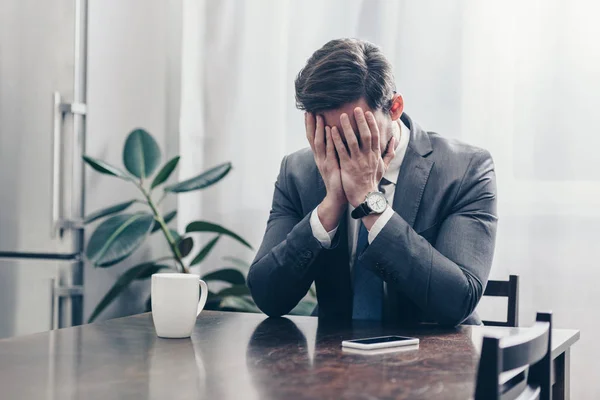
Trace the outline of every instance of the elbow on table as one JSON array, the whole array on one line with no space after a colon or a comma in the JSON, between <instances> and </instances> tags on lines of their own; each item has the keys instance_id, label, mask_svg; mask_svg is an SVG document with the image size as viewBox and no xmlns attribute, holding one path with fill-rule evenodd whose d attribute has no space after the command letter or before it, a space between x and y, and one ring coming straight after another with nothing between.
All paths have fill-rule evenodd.
<instances>
[{"instance_id":1,"label":"elbow on table","mask_svg":"<svg viewBox=\"0 0 600 400\"><path fill-rule=\"evenodd\" d=\"M438 318L438 324L442 326L451 327L455 327L461 325L470 315L470 313L465 315L465 313L461 313L457 311L456 313L446 314Z\"/></svg>"},{"instance_id":2,"label":"elbow on table","mask_svg":"<svg viewBox=\"0 0 600 400\"><path fill-rule=\"evenodd\" d=\"M287 311L277 304L278 303L261 293L257 293L256 290L252 289L250 281L248 285L254 302L259 309L265 314L270 317L280 317L288 313L290 311Z\"/></svg>"},{"instance_id":3,"label":"elbow on table","mask_svg":"<svg viewBox=\"0 0 600 400\"><path fill-rule=\"evenodd\" d=\"M481 290L478 290L470 284L462 295L458 297L454 304L450 304L446 303L446 307L443 311L437 318L440 325L454 327L462 324L473 314L481 296Z\"/></svg>"},{"instance_id":4,"label":"elbow on table","mask_svg":"<svg viewBox=\"0 0 600 400\"><path fill-rule=\"evenodd\" d=\"M292 310L282 307L275 302L269 301L265 299L260 299L260 295L259 297L253 295L254 302L261 311L269 317L280 317L287 314Z\"/></svg>"},{"instance_id":5,"label":"elbow on table","mask_svg":"<svg viewBox=\"0 0 600 400\"><path fill-rule=\"evenodd\" d=\"M270 317L279 317L288 313L291 309L288 310L283 307L283 302L277 300L270 294L271 292L264 282L264 278L257 276L254 269L251 266L247 278L247 284L254 302L259 309L265 314Z\"/></svg>"}]
</instances>

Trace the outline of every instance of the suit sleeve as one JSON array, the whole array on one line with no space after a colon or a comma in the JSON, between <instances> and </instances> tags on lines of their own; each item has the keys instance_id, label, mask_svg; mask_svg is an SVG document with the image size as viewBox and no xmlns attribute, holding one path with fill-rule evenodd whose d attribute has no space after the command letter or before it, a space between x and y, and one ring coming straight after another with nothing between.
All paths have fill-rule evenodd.
<instances>
[{"instance_id":1,"label":"suit sleeve","mask_svg":"<svg viewBox=\"0 0 600 400\"><path fill-rule=\"evenodd\" d=\"M247 282L253 298L258 307L266 314L270 316L279 316L289 313L306 294L315 278L315 259L323 249L320 243L313 234L310 223L311 212L304 216L298 206L293 205L287 183L287 158L284 158L275 186L272 205L264 237L256 257L249 270Z\"/></svg>"},{"instance_id":2,"label":"suit sleeve","mask_svg":"<svg viewBox=\"0 0 600 400\"><path fill-rule=\"evenodd\" d=\"M483 293L491 267L493 257L497 224L495 171L492 159L488 152L482 150L473 156L462 179L451 213L441 224L434 247L420 235L396 212L361 256L367 265L377 273L389 284L395 286L427 314L441 324L458 325L473 312Z\"/></svg>"}]
</instances>

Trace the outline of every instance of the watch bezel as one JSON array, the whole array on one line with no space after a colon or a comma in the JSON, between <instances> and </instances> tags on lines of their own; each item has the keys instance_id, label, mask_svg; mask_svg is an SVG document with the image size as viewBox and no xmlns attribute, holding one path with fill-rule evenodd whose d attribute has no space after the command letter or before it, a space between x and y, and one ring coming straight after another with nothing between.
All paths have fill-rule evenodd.
<instances>
[{"instance_id":1,"label":"watch bezel","mask_svg":"<svg viewBox=\"0 0 600 400\"><path fill-rule=\"evenodd\" d=\"M387 207L387 200L382 192L376 191L372 192L370 192L366 195L364 203L371 212L371 213L380 214L384 212ZM377 202L372 200L375 198L381 198L385 201L385 206L380 210L379 210L375 208L370 204L376 204Z\"/></svg>"}]
</instances>

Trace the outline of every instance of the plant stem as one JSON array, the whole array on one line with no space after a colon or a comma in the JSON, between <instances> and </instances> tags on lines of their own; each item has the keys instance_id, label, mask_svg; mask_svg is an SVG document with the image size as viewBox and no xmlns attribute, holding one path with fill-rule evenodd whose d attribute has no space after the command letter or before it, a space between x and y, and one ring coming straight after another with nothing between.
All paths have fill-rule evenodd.
<instances>
[{"instance_id":1,"label":"plant stem","mask_svg":"<svg viewBox=\"0 0 600 400\"><path fill-rule=\"evenodd\" d=\"M168 243L173 254L175 259L181 268L182 273L190 273L189 269L185 265L182 260L181 254L174 239L171 234L161 214L152 200L150 194L145 190L141 184L138 185L138 187L143 194L154 215L155 219L159 224L162 231Z\"/></svg>"},{"instance_id":2,"label":"plant stem","mask_svg":"<svg viewBox=\"0 0 600 400\"><path fill-rule=\"evenodd\" d=\"M167 196L167 192L164 192L162 196L160 198L157 203L157 206L159 206L166 197Z\"/></svg>"}]
</instances>

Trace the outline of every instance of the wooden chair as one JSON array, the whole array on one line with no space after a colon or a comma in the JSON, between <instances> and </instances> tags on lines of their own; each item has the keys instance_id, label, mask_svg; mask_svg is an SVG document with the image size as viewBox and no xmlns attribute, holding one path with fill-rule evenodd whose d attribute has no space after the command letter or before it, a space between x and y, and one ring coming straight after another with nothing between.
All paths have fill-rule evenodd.
<instances>
[{"instance_id":1,"label":"wooden chair","mask_svg":"<svg viewBox=\"0 0 600 400\"><path fill-rule=\"evenodd\" d=\"M502 338L484 336L476 383L475 400L527 400L532 399L551 400L551 331L552 327L551 313L537 313L536 323L530 329L524 329L522 333Z\"/></svg>"},{"instance_id":2,"label":"wooden chair","mask_svg":"<svg viewBox=\"0 0 600 400\"><path fill-rule=\"evenodd\" d=\"M507 318L506 322L502 321L483 321L484 325L489 326L497 326L518 327L519 295L519 275L510 275L508 281L503 281L489 280L483 295L485 296L502 297L508 297Z\"/></svg>"}]
</instances>

